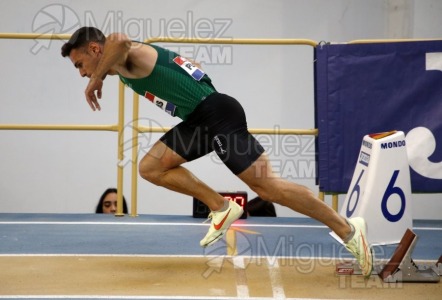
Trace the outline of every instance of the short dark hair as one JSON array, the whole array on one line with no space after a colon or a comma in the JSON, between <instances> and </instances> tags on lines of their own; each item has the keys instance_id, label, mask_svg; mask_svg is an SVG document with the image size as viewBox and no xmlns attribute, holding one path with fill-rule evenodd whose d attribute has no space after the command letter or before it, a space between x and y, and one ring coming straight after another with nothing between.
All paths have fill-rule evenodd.
<instances>
[{"instance_id":1,"label":"short dark hair","mask_svg":"<svg viewBox=\"0 0 442 300\"><path fill-rule=\"evenodd\" d=\"M103 203L106 196L111 193L116 193L117 195L117 189L115 188L108 188L102 195L100 198L96 208L96 213L103 213ZM125 197L123 195L123 213L126 214L128 213L128 209Z\"/></svg>"},{"instance_id":2,"label":"short dark hair","mask_svg":"<svg viewBox=\"0 0 442 300\"><path fill-rule=\"evenodd\" d=\"M106 38L102 32L98 28L92 27L82 27L75 31L72 35L68 42L63 45L61 49L61 55L64 57L69 56L72 49L76 49L84 46L90 42L96 42L101 44L105 43Z\"/></svg>"}]
</instances>

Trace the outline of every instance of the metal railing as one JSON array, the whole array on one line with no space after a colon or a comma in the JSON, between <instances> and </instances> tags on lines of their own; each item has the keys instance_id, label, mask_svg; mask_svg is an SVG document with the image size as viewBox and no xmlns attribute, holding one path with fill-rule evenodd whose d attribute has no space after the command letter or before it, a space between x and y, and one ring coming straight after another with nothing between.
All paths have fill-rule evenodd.
<instances>
[{"instance_id":1,"label":"metal railing","mask_svg":"<svg viewBox=\"0 0 442 300\"><path fill-rule=\"evenodd\" d=\"M124 158L124 116L125 86L120 80L118 94L118 119L117 124L105 125L78 125L56 124L0 124L0 130L69 130L110 131L118 132L118 161L120 162L117 166L117 211L116 216L123 216L123 173L124 165L121 163ZM165 132L171 128L141 126L138 124L139 114L139 95L134 92L133 95L132 138L131 202L131 207L130 216L137 216L137 190L138 168L138 135L143 132L160 133ZM176 39L172 38L155 38L145 40L146 43L183 43L206 44L228 44L251 45L305 45L315 47L319 44L313 40L305 39L205 39L183 38ZM0 33L0 39L51 39L68 40L71 34L50 34L28 33ZM281 135L318 135L318 129L267 129L251 128L249 133L256 134ZM337 195L334 195L333 206L337 208ZM324 201L324 194L320 193L319 197Z\"/></svg>"}]
</instances>

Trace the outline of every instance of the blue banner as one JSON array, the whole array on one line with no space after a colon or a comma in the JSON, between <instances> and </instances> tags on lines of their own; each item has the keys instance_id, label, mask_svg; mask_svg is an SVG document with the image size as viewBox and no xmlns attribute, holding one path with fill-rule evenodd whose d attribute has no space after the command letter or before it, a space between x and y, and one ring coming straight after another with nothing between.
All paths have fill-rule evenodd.
<instances>
[{"instance_id":1,"label":"blue banner","mask_svg":"<svg viewBox=\"0 0 442 300\"><path fill-rule=\"evenodd\" d=\"M363 137L368 134L396 130L403 131L406 136L406 143L410 167L412 191L416 193L424 192L442 192L442 41L427 41L423 42L413 42L323 45L316 48L315 90L316 104L316 120L319 131L318 144L318 178L321 191L328 192L346 193L350 184Z\"/></svg>"}]
</instances>

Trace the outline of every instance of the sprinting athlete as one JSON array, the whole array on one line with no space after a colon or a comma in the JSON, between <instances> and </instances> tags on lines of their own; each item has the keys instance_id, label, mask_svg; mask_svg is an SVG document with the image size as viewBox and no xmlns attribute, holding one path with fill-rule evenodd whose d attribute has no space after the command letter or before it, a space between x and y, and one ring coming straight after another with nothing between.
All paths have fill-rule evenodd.
<instances>
[{"instance_id":1,"label":"sprinting athlete","mask_svg":"<svg viewBox=\"0 0 442 300\"><path fill-rule=\"evenodd\" d=\"M233 201L228 201L182 166L185 162L194 160L214 151L231 171L263 199L288 207L295 211L313 218L325 224L342 239L346 247L357 259L366 277L370 276L373 267L372 254L366 238L366 222L361 218L344 219L305 187L285 180L275 174L262 146L248 131L245 113L240 103L232 97L218 92L212 83L210 78L199 65L175 53L154 45L131 41L125 34L113 33L106 38L99 29L91 27L84 27L77 30L62 48L62 57L69 57L82 76L90 79L85 91L85 97L92 110L101 110L98 99L101 99L103 82L107 75L118 75L122 81L140 95L144 96L168 114L184 120L162 136L152 147L140 162L139 169L141 177L156 185L200 199L211 209L211 224L207 234L200 242L201 247L212 245L223 236L231 224L243 214L242 208Z\"/></svg>"}]
</instances>

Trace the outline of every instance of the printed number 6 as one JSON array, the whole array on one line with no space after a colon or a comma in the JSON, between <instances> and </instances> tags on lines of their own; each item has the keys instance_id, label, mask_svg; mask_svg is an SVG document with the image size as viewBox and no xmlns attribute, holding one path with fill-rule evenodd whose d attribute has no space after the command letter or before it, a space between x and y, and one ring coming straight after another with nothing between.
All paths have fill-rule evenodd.
<instances>
[{"instance_id":1,"label":"printed number 6","mask_svg":"<svg viewBox=\"0 0 442 300\"><path fill-rule=\"evenodd\" d=\"M394 185L399 174L399 170L395 170L391 179L383 196L381 204L381 209L383 214L385 218L391 222L395 222L399 221L402 217L405 211L406 202L405 195L401 188ZM395 194L396 194L400 197L401 203L401 207L399 212L395 215L392 214L388 211L387 204L388 199Z\"/></svg>"},{"instance_id":2,"label":"printed number 6","mask_svg":"<svg viewBox=\"0 0 442 300\"><path fill-rule=\"evenodd\" d=\"M359 199L361 187L360 187L359 183L363 175L364 171L365 170L362 170L354 186L350 195L349 202L348 200L347 208L346 212L347 218L351 217L351 216L354 212L357 206ZM354 204L352 209L350 211L350 203L354 193L357 193L357 197Z\"/></svg>"}]
</instances>

